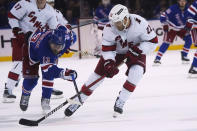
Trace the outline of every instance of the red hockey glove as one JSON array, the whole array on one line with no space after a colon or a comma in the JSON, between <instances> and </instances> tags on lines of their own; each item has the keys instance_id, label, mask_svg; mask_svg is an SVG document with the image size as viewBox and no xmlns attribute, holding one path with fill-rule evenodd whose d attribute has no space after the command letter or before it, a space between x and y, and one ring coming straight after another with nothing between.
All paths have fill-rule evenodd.
<instances>
[{"instance_id":1,"label":"red hockey glove","mask_svg":"<svg viewBox=\"0 0 197 131\"><path fill-rule=\"evenodd\" d=\"M12 30L13 33L16 38L20 40L23 39L23 41L25 37L23 32L22 32L21 28L17 27L14 27Z\"/></svg>"},{"instance_id":2,"label":"red hockey glove","mask_svg":"<svg viewBox=\"0 0 197 131\"><path fill-rule=\"evenodd\" d=\"M192 23L188 22L187 22L184 28L179 31L179 36L183 38L188 35L190 34L191 29L193 25Z\"/></svg>"},{"instance_id":3,"label":"red hockey glove","mask_svg":"<svg viewBox=\"0 0 197 131\"><path fill-rule=\"evenodd\" d=\"M104 64L104 68L106 77L111 78L115 75L118 74L119 70L116 66L115 63L116 62L110 59L106 60L105 60Z\"/></svg>"},{"instance_id":4,"label":"red hockey glove","mask_svg":"<svg viewBox=\"0 0 197 131\"><path fill-rule=\"evenodd\" d=\"M169 26L168 25L164 25L163 28L164 32L168 32L169 30Z\"/></svg>"},{"instance_id":5,"label":"red hockey glove","mask_svg":"<svg viewBox=\"0 0 197 131\"><path fill-rule=\"evenodd\" d=\"M74 79L78 78L77 77L77 72L74 70L66 69L62 71L61 70L60 77L65 80L72 81L72 76L70 75L74 75Z\"/></svg>"}]
</instances>

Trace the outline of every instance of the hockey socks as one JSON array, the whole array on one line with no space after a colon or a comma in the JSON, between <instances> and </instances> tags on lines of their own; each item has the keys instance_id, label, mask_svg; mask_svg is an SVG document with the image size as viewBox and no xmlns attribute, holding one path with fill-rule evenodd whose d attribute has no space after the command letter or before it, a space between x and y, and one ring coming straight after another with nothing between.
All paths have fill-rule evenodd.
<instances>
[{"instance_id":1,"label":"hockey socks","mask_svg":"<svg viewBox=\"0 0 197 131\"><path fill-rule=\"evenodd\" d=\"M156 57L155 60L160 60L161 58L168 48L170 44L168 43L164 43L166 42L162 43L162 45L160 47Z\"/></svg>"}]
</instances>

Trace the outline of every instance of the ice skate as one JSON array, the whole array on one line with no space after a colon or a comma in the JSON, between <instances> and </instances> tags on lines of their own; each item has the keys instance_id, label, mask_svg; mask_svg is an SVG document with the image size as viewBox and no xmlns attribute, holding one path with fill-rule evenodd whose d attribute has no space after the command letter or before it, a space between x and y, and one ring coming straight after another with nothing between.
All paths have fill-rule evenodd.
<instances>
[{"instance_id":1,"label":"ice skate","mask_svg":"<svg viewBox=\"0 0 197 131\"><path fill-rule=\"evenodd\" d=\"M114 112L113 116L114 118L119 117L117 116L123 113L123 107L125 103L123 100L119 99L119 97L117 97L114 107Z\"/></svg>"},{"instance_id":2,"label":"ice skate","mask_svg":"<svg viewBox=\"0 0 197 131\"><path fill-rule=\"evenodd\" d=\"M181 56L182 64L189 64L190 60L188 57L183 55L183 52L181 52Z\"/></svg>"},{"instance_id":3,"label":"ice skate","mask_svg":"<svg viewBox=\"0 0 197 131\"><path fill-rule=\"evenodd\" d=\"M188 77L191 78L197 78L197 68L193 66L191 66L191 69L190 67Z\"/></svg>"},{"instance_id":4,"label":"ice skate","mask_svg":"<svg viewBox=\"0 0 197 131\"><path fill-rule=\"evenodd\" d=\"M153 66L160 66L161 64L160 60L156 59L155 59L153 63Z\"/></svg>"},{"instance_id":5,"label":"ice skate","mask_svg":"<svg viewBox=\"0 0 197 131\"><path fill-rule=\"evenodd\" d=\"M20 102L20 108L22 111L26 111L27 110L29 101L30 95L24 95L22 94Z\"/></svg>"},{"instance_id":6,"label":"ice skate","mask_svg":"<svg viewBox=\"0 0 197 131\"><path fill-rule=\"evenodd\" d=\"M12 91L7 88L5 83L5 87L3 95L3 101L1 102L6 103L14 103L16 99L16 97L13 93L12 95Z\"/></svg>"},{"instance_id":7,"label":"ice skate","mask_svg":"<svg viewBox=\"0 0 197 131\"><path fill-rule=\"evenodd\" d=\"M44 98L42 98L41 101L41 106L43 111L43 115L44 114L48 113L51 109L50 104L50 99Z\"/></svg>"},{"instance_id":8,"label":"ice skate","mask_svg":"<svg viewBox=\"0 0 197 131\"><path fill-rule=\"evenodd\" d=\"M54 89L52 90L51 99L58 99L63 98L63 92L59 90Z\"/></svg>"}]
</instances>

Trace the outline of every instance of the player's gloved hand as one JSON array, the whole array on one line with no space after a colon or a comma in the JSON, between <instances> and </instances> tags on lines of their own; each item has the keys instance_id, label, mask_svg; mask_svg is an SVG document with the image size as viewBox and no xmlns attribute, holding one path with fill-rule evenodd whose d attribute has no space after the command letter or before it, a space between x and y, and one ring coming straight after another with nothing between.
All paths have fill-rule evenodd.
<instances>
[{"instance_id":1,"label":"player's gloved hand","mask_svg":"<svg viewBox=\"0 0 197 131\"><path fill-rule=\"evenodd\" d=\"M25 37L23 31L22 32L21 28L17 27L14 27L12 30L12 32L16 38L20 40L24 40Z\"/></svg>"},{"instance_id":2,"label":"player's gloved hand","mask_svg":"<svg viewBox=\"0 0 197 131\"><path fill-rule=\"evenodd\" d=\"M72 26L69 24L64 25L70 30L72 30Z\"/></svg>"},{"instance_id":3,"label":"player's gloved hand","mask_svg":"<svg viewBox=\"0 0 197 131\"><path fill-rule=\"evenodd\" d=\"M128 57L132 55L133 56L137 57L141 55L143 51L140 49L139 49L137 45L133 45L129 46L129 51L128 49L127 55Z\"/></svg>"},{"instance_id":4,"label":"player's gloved hand","mask_svg":"<svg viewBox=\"0 0 197 131\"><path fill-rule=\"evenodd\" d=\"M169 26L168 25L164 25L163 27L163 31L166 32L170 31L169 30Z\"/></svg>"},{"instance_id":5,"label":"player's gloved hand","mask_svg":"<svg viewBox=\"0 0 197 131\"><path fill-rule=\"evenodd\" d=\"M111 78L115 75L118 74L119 70L116 66L115 63L115 61L111 59L107 59L109 60L105 60L104 64L104 68L106 77Z\"/></svg>"},{"instance_id":6,"label":"player's gloved hand","mask_svg":"<svg viewBox=\"0 0 197 131\"><path fill-rule=\"evenodd\" d=\"M193 25L192 23L188 22L187 22L184 28L179 31L179 33L180 37L184 38L186 36L190 34L191 29Z\"/></svg>"},{"instance_id":7,"label":"player's gloved hand","mask_svg":"<svg viewBox=\"0 0 197 131\"><path fill-rule=\"evenodd\" d=\"M77 77L77 72L75 70L71 70L66 68L66 69L61 71L60 76L61 78L65 80L72 81L72 75L74 75L74 79L78 78Z\"/></svg>"}]
</instances>

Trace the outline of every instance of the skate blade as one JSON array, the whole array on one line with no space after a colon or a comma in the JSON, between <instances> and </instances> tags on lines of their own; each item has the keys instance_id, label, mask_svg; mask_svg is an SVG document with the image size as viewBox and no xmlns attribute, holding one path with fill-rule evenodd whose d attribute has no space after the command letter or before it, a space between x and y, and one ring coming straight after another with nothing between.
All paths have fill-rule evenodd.
<instances>
[{"instance_id":1,"label":"skate blade","mask_svg":"<svg viewBox=\"0 0 197 131\"><path fill-rule=\"evenodd\" d=\"M161 66L161 64L157 63L153 63L153 65L151 65L156 67L158 66Z\"/></svg>"},{"instance_id":2,"label":"skate blade","mask_svg":"<svg viewBox=\"0 0 197 131\"><path fill-rule=\"evenodd\" d=\"M197 78L197 74L193 74L189 73L188 76L188 78L192 79L193 78Z\"/></svg>"},{"instance_id":3,"label":"skate blade","mask_svg":"<svg viewBox=\"0 0 197 131\"><path fill-rule=\"evenodd\" d=\"M63 95L51 95L51 99L60 99L64 97Z\"/></svg>"},{"instance_id":4,"label":"skate blade","mask_svg":"<svg viewBox=\"0 0 197 131\"><path fill-rule=\"evenodd\" d=\"M186 65L190 64L190 61L182 61L183 66L184 65Z\"/></svg>"},{"instance_id":5,"label":"skate blade","mask_svg":"<svg viewBox=\"0 0 197 131\"><path fill-rule=\"evenodd\" d=\"M114 112L113 117L114 118L116 118L121 115L120 113L116 112Z\"/></svg>"},{"instance_id":6,"label":"skate blade","mask_svg":"<svg viewBox=\"0 0 197 131\"><path fill-rule=\"evenodd\" d=\"M3 103L14 103L15 102L15 98L3 98L2 104Z\"/></svg>"}]
</instances>

